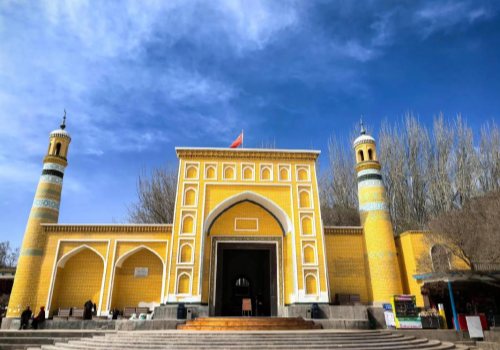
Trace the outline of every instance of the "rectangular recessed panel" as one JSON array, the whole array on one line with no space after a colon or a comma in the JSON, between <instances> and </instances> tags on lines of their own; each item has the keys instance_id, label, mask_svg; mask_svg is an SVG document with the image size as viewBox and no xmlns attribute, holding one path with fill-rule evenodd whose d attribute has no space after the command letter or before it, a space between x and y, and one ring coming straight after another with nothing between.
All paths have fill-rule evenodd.
<instances>
[{"instance_id":1,"label":"rectangular recessed panel","mask_svg":"<svg viewBox=\"0 0 500 350\"><path fill-rule=\"evenodd\" d=\"M257 231L258 229L258 219L256 218L235 218L235 231Z\"/></svg>"}]
</instances>

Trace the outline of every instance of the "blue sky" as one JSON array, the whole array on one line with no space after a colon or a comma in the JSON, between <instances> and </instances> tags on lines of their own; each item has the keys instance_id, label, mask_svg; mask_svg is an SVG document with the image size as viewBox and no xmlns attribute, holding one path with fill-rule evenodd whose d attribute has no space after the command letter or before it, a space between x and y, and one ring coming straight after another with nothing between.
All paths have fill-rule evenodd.
<instances>
[{"instance_id":1,"label":"blue sky","mask_svg":"<svg viewBox=\"0 0 500 350\"><path fill-rule=\"evenodd\" d=\"M278 148L316 148L327 154L327 137L347 137L361 114L376 128L382 119L399 120L406 111L414 111L424 123L429 123L439 111L450 117L460 112L475 129L486 121L500 120L500 3L496 1L279 1L244 0L183 1L20 1L2 0L0 4L0 239L20 245L48 142L48 133L59 125L64 107L68 112L67 129L73 137L65 179L60 216L61 223L105 223L126 221L127 207L136 197L135 182L140 171L167 164L176 165L174 146L203 146L226 147L244 129L246 147L275 143Z\"/></svg>"}]
</instances>

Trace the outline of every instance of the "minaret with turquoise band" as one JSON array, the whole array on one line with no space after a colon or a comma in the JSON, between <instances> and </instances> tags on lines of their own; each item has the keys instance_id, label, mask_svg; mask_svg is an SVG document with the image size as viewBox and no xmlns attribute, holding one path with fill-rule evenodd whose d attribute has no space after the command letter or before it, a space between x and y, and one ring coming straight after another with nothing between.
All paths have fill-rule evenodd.
<instances>
[{"instance_id":1,"label":"minaret with turquoise band","mask_svg":"<svg viewBox=\"0 0 500 350\"><path fill-rule=\"evenodd\" d=\"M367 133L361 121L361 134L354 142L354 147L356 154L356 167L358 187L359 210L364 233L366 252L366 259L369 274L367 278L371 299L374 305L380 306L384 303L389 303L393 295L402 294L402 288L392 224L386 198L384 185L382 180L381 169L377 156L375 139Z\"/></svg>"},{"instance_id":2,"label":"minaret with turquoise band","mask_svg":"<svg viewBox=\"0 0 500 350\"><path fill-rule=\"evenodd\" d=\"M33 284L39 280L40 269L45 250L46 242L41 223L58 223L62 186L64 173L67 163L68 148L72 138L65 129L66 111L60 128L50 133L48 150L43 162L43 167L28 221L21 249L16 272L16 276L11 294L8 308L7 317L18 317L24 308L29 305L35 313L40 306L44 306L44 300L37 300L37 286Z\"/></svg>"}]
</instances>

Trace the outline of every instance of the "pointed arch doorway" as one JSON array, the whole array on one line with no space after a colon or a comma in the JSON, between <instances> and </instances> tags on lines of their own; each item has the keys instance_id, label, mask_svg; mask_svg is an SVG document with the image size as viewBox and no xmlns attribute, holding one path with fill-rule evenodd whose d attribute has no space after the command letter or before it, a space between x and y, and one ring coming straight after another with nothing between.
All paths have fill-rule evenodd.
<instances>
[{"instance_id":1,"label":"pointed arch doorway","mask_svg":"<svg viewBox=\"0 0 500 350\"><path fill-rule=\"evenodd\" d=\"M242 316L242 299L251 299L253 316L279 316L279 306L282 302L282 286L279 284L283 282L281 256L282 242L280 237L273 238L269 237L212 237L212 256L210 305L210 316Z\"/></svg>"}]
</instances>

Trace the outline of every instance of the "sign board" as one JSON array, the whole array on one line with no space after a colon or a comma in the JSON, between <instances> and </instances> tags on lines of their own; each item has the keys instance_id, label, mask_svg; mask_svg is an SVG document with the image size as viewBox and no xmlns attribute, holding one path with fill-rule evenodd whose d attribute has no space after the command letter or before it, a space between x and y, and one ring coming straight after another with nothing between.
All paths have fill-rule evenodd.
<instances>
[{"instance_id":1,"label":"sign board","mask_svg":"<svg viewBox=\"0 0 500 350\"><path fill-rule=\"evenodd\" d=\"M384 315L387 328L396 328L395 319L394 317L394 313L391 311L384 311Z\"/></svg>"},{"instance_id":2,"label":"sign board","mask_svg":"<svg viewBox=\"0 0 500 350\"><path fill-rule=\"evenodd\" d=\"M413 295L394 295L391 300L394 316L396 328L422 329L421 319L418 315L418 310L416 306L416 297Z\"/></svg>"},{"instance_id":3,"label":"sign board","mask_svg":"<svg viewBox=\"0 0 500 350\"><path fill-rule=\"evenodd\" d=\"M466 316L466 320L467 326L469 333L470 338L484 338L483 330L479 316Z\"/></svg>"},{"instance_id":4,"label":"sign board","mask_svg":"<svg viewBox=\"0 0 500 350\"><path fill-rule=\"evenodd\" d=\"M148 276L148 268L146 267L135 267L134 276L135 278L146 277Z\"/></svg>"},{"instance_id":5,"label":"sign board","mask_svg":"<svg viewBox=\"0 0 500 350\"><path fill-rule=\"evenodd\" d=\"M251 299L249 298L243 298L242 301L242 311L252 311Z\"/></svg>"}]
</instances>

